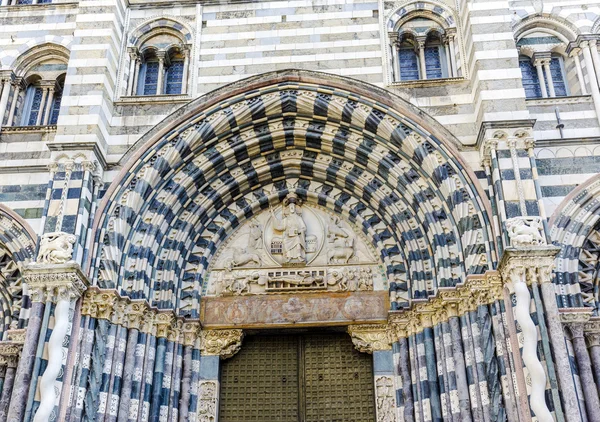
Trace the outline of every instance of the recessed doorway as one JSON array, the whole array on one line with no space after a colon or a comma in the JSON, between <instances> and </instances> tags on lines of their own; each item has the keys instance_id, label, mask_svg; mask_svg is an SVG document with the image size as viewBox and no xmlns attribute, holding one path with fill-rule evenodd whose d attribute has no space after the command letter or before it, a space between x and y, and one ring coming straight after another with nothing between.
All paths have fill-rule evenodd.
<instances>
[{"instance_id":1,"label":"recessed doorway","mask_svg":"<svg viewBox=\"0 0 600 422\"><path fill-rule=\"evenodd\" d=\"M246 337L240 352L222 363L221 377L219 422L373 422L375 418L372 356L356 351L348 335L334 332L308 334L255 335Z\"/></svg>"}]
</instances>

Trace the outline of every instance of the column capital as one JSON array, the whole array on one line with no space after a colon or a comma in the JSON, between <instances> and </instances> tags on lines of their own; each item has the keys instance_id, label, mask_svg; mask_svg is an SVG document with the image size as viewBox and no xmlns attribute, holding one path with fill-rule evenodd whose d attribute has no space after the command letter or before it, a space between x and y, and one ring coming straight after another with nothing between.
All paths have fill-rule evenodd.
<instances>
[{"instance_id":1,"label":"column capital","mask_svg":"<svg viewBox=\"0 0 600 422\"><path fill-rule=\"evenodd\" d=\"M550 283L552 273L555 263L555 257L561 249L557 247L549 245L537 245L525 246L525 240L529 241L529 234L525 234L523 242L516 246L512 245L505 249L498 267L504 281L510 287L515 280L524 281L529 285L533 283Z\"/></svg>"},{"instance_id":2,"label":"column capital","mask_svg":"<svg viewBox=\"0 0 600 422\"><path fill-rule=\"evenodd\" d=\"M394 31L391 31L387 33L390 40L392 43L396 43L400 41L399 33Z\"/></svg>"},{"instance_id":3,"label":"column capital","mask_svg":"<svg viewBox=\"0 0 600 422\"><path fill-rule=\"evenodd\" d=\"M202 330L200 333L200 347L201 355L218 355L223 360L234 356L241 348L244 332L240 329L227 329L225 330Z\"/></svg>"},{"instance_id":4,"label":"column capital","mask_svg":"<svg viewBox=\"0 0 600 422\"><path fill-rule=\"evenodd\" d=\"M358 351L371 354L375 351L391 350L392 348L393 338L388 324L366 324L362 325L350 325L347 330L352 339L353 344Z\"/></svg>"},{"instance_id":5,"label":"column capital","mask_svg":"<svg viewBox=\"0 0 600 422\"><path fill-rule=\"evenodd\" d=\"M127 51L131 59L137 59L140 57L140 53L138 48L135 46L131 46L127 48Z\"/></svg>"},{"instance_id":6,"label":"column capital","mask_svg":"<svg viewBox=\"0 0 600 422\"><path fill-rule=\"evenodd\" d=\"M419 48L424 48L427 40L427 37L425 36L418 36L414 39L416 39Z\"/></svg>"},{"instance_id":7,"label":"column capital","mask_svg":"<svg viewBox=\"0 0 600 422\"><path fill-rule=\"evenodd\" d=\"M4 341L0 341L0 366L5 366L13 368L17 368L18 361L22 351L23 346L23 342Z\"/></svg>"},{"instance_id":8,"label":"column capital","mask_svg":"<svg viewBox=\"0 0 600 422\"><path fill-rule=\"evenodd\" d=\"M23 271L23 276L25 281L32 292L31 297L33 302L42 302L49 300L56 302L60 300L75 300L80 297L90 284L87 278L83 273L77 263L71 261L66 263L58 264L45 264L33 263L26 265Z\"/></svg>"}]
</instances>

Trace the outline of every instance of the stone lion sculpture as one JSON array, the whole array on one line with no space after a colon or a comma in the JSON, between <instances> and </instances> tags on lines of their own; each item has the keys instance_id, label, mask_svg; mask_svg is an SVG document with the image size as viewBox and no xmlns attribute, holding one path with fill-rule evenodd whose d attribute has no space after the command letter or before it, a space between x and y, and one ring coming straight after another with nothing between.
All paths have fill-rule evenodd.
<instances>
[{"instance_id":1,"label":"stone lion sculpture","mask_svg":"<svg viewBox=\"0 0 600 422\"><path fill-rule=\"evenodd\" d=\"M546 243L545 239L542 236L541 232L543 229L542 222L537 218L529 218L518 217L507 220L506 227L511 241L511 245L517 247L522 246L541 245Z\"/></svg>"},{"instance_id":2,"label":"stone lion sculpture","mask_svg":"<svg viewBox=\"0 0 600 422\"><path fill-rule=\"evenodd\" d=\"M55 232L53 233L47 233L42 236L37 261L39 263L57 264L64 263L71 260L73 252L73 245L76 239L74 235L62 232Z\"/></svg>"}]
</instances>

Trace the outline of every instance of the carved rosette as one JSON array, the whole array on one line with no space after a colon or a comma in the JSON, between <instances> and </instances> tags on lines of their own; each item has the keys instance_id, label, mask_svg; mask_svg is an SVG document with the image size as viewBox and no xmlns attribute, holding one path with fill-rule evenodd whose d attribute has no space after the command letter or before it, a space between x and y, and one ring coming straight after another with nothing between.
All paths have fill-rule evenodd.
<instances>
[{"instance_id":1,"label":"carved rosette","mask_svg":"<svg viewBox=\"0 0 600 422\"><path fill-rule=\"evenodd\" d=\"M75 300L81 296L89 284L88 280L81 270L78 264L72 262L64 264L58 264L42 265L34 263L27 265L23 272L23 277L31 292L32 301L37 302L42 302L49 300L56 302L60 300Z\"/></svg>"},{"instance_id":2,"label":"carved rosette","mask_svg":"<svg viewBox=\"0 0 600 422\"><path fill-rule=\"evenodd\" d=\"M227 330L203 330L200 334L200 349L202 355L218 355L222 359L226 359L235 355L240 350L244 334L242 329L229 329Z\"/></svg>"},{"instance_id":3,"label":"carved rosette","mask_svg":"<svg viewBox=\"0 0 600 422\"><path fill-rule=\"evenodd\" d=\"M391 350L392 346L393 338L390 331L390 327L386 324L367 324L363 325L352 325L347 328L355 347L358 351L371 354L375 351Z\"/></svg>"}]
</instances>

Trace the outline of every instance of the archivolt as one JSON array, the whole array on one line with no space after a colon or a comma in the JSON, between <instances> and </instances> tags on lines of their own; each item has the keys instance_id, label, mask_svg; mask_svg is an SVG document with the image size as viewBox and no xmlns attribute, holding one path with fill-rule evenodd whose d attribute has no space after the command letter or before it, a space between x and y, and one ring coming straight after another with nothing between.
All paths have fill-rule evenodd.
<instances>
[{"instance_id":1,"label":"archivolt","mask_svg":"<svg viewBox=\"0 0 600 422\"><path fill-rule=\"evenodd\" d=\"M494 255L484 200L451 149L423 127L437 125L397 97L392 99L398 111L386 103L391 99L361 95L363 90L374 93L377 88L355 82L318 74L321 85L314 84L315 73L290 71L265 75L225 88L200 99L175 115L178 121L155 129L138 156L113 184L104 201L96 225L95 267L94 282L104 287L118 286L122 293L137 298L147 298L161 308L177 308L183 315L196 316L202 277L218 247L232 230L262 210L278 203L289 191L294 191L305 200L344 215L370 238L388 272L392 289L405 290L394 281L407 270L410 287L396 306L407 306L410 299L426 297L441 286L452 286L464 280L466 274L486 271Z\"/></svg>"}]
</instances>

